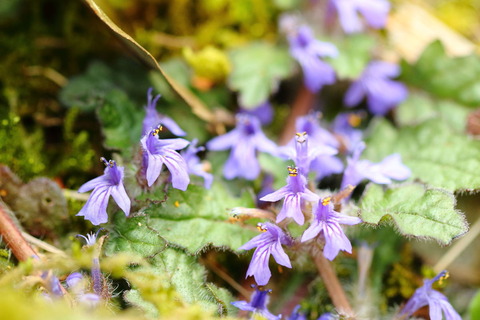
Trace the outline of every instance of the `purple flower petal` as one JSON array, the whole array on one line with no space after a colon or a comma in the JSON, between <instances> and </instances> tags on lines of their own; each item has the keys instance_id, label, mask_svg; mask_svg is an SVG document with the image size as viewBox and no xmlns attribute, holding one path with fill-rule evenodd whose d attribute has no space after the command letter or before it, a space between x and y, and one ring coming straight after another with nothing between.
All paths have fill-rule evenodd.
<instances>
[{"instance_id":1,"label":"purple flower petal","mask_svg":"<svg viewBox=\"0 0 480 320\"><path fill-rule=\"evenodd\" d=\"M108 216L106 210L108 203L109 197L111 193L111 188L101 186L94 189L86 203L76 216L84 216L86 220L89 220L93 225L97 225L108 222Z\"/></svg>"}]
</instances>

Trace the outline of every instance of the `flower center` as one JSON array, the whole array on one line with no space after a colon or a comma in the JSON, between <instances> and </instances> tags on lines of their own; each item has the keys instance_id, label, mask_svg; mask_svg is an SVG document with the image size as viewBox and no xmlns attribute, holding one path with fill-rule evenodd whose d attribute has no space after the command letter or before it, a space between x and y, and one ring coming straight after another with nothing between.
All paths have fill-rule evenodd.
<instances>
[{"instance_id":1,"label":"flower center","mask_svg":"<svg viewBox=\"0 0 480 320\"><path fill-rule=\"evenodd\" d=\"M298 169L299 168L295 167L288 166L288 172L289 176L296 177L298 174Z\"/></svg>"},{"instance_id":2,"label":"flower center","mask_svg":"<svg viewBox=\"0 0 480 320\"><path fill-rule=\"evenodd\" d=\"M327 197L323 199L322 200L322 205L325 206L329 205L331 202L331 197Z\"/></svg>"}]
</instances>

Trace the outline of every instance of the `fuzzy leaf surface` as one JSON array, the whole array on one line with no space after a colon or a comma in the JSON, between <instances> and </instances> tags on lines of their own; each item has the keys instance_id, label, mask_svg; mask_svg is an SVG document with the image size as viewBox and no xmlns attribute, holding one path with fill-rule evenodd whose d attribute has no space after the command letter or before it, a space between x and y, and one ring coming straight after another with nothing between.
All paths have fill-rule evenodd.
<instances>
[{"instance_id":1,"label":"fuzzy leaf surface","mask_svg":"<svg viewBox=\"0 0 480 320\"><path fill-rule=\"evenodd\" d=\"M402 73L401 80L408 84L416 86L425 90L439 97L452 99L459 103L473 107L477 107L480 103L480 81L478 77L480 73L480 57L475 55L453 58L448 57L444 47L440 41L435 41L427 47L415 64L410 65L404 61L402 65Z\"/></svg>"},{"instance_id":2,"label":"fuzzy leaf surface","mask_svg":"<svg viewBox=\"0 0 480 320\"><path fill-rule=\"evenodd\" d=\"M402 235L423 238L429 238L434 239L443 244L449 244L452 240L468 231L468 227L465 221L463 214L455 210L456 201L454 195L447 191L439 189L429 189L420 184L413 184L400 186L384 190L381 185L370 184L367 188L360 202L361 213L361 217L364 222L374 224L378 224L383 220L393 220L393 221Z\"/></svg>"},{"instance_id":3,"label":"fuzzy leaf surface","mask_svg":"<svg viewBox=\"0 0 480 320\"><path fill-rule=\"evenodd\" d=\"M441 120L437 119L432 119L417 125L397 129L385 120L380 120L375 123L367 140L367 147L364 158L374 161L378 161L393 153L400 153L403 161L412 171L412 177L432 187L441 188L451 191L470 190L480 189L480 176L477 172L480 165L480 142L473 139L463 134L458 133L450 126Z\"/></svg>"}]
</instances>

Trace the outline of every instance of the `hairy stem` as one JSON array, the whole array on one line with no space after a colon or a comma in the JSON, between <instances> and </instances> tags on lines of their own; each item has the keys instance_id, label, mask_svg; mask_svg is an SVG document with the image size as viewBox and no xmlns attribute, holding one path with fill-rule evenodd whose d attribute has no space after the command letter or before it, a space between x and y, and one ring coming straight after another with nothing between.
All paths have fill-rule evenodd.
<instances>
[{"instance_id":1,"label":"hairy stem","mask_svg":"<svg viewBox=\"0 0 480 320\"><path fill-rule=\"evenodd\" d=\"M354 314L346 295L331 264L323 255L324 254L319 253L312 256L319 273L323 280L326 288L331 298L333 303L337 310L341 315L345 315L349 319L354 319Z\"/></svg>"}]
</instances>

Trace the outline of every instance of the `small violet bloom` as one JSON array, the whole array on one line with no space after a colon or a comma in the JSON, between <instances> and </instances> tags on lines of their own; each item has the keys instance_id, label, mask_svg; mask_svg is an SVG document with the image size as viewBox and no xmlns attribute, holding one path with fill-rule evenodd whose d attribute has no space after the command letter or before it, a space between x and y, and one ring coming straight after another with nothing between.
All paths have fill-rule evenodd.
<instances>
[{"instance_id":1,"label":"small violet bloom","mask_svg":"<svg viewBox=\"0 0 480 320\"><path fill-rule=\"evenodd\" d=\"M297 133L294 139L289 145L280 148L280 155L293 160L300 173L307 177L311 167L311 163L320 156L331 156L337 154L337 149L330 146L321 144L317 141L310 139L306 131ZM316 142L313 146L309 145L310 140Z\"/></svg>"},{"instance_id":2,"label":"small violet bloom","mask_svg":"<svg viewBox=\"0 0 480 320\"><path fill-rule=\"evenodd\" d=\"M188 172L191 174L202 177L204 180L204 187L209 190L213 181L213 175L205 171L205 166L201 163L200 159L197 155L197 153L205 150L205 147L197 147L198 139L194 139L186 150L181 153L182 156L185 160L188 168Z\"/></svg>"},{"instance_id":3,"label":"small violet bloom","mask_svg":"<svg viewBox=\"0 0 480 320\"><path fill-rule=\"evenodd\" d=\"M277 151L277 145L267 138L264 134L261 129L260 121L256 117L245 114L237 114L236 118L237 122L236 128L229 132L213 139L207 143L207 149L215 151L231 149L230 155L224 167L223 172L225 178L230 180L237 177L244 178L248 180L254 180L260 173L260 166L256 156L256 150L276 155Z\"/></svg>"},{"instance_id":4,"label":"small violet bloom","mask_svg":"<svg viewBox=\"0 0 480 320\"><path fill-rule=\"evenodd\" d=\"M290 53L295 60L301 65L304 75L304 82L309 91L316 93L325 85L333 84L336 78L334 69L328 64L320 59L324 57L336 57L338 54L338 50L333 44L316 40L311 29L306 26L300 26L295 34L293 33L289 34L288 38L290 46Z\"/></svg>"},{"instance_id":5,"label":"small violet bloom","mask_svg":"<svg viewBox=\"0 0 480 320\"><path fill-rule=\"evenodd\" d=\"M83 216L93 224L97 225L108 222L108 216L106 210L110 194L123 212L128 216L130 212L130 208L131 202L125 190L123 183L124 171L124 167L117 167L116 162L112 160L107 162L102 156L101 160L106 166L105 170L103 175L92 180L91 180L80 187L78 191L82 193L94 189L84 206L76 216Z\"/></svg>"},{"instance_id":6,"label":"small violet bloom","mask_svg":"<svg viewBox=\"0 0 480 320\"><path fill-rule=\"evenodd\" d=\"M307 320L305 314L299 312L300 306L301 305L297 305L294 309L291 314L287 319L288 320Z\"/></svg>"},{"instance_id":7,"label":"small violet bloom","mask_svg":"<svg viewBox=\"0 0 480 320\"><path fill-rule=\"evenodd\" d=\"M363 131L359 129L362 122L366 114L365 112L351 112L347 113L342 113L337 115L332 125L332 129L335 134L341 139L342 143L348 151L352 152L355 146L362 141L363 137Z\"/></svg>"},{"instance_id":8,"label":"small violet bloom","mask_svg":"<svg viewBox=\"0 0 480 320\"><path fill-rule=\"evenodd\" d=\"M291 268L291 263L288 257L282 248L282 244L287 245L291 245L292 241L290 237L283 232L282 229L275 225L268 223L264 224L258 223L257 228L264 233L255 237L239 248L243 250L248 250L256 248L249 266L246 277L250 276L254 276L256 283L261 286L266 285L271 277L271 272L269 268L269 258L272 254L277 263L286 267Z\"/></svg>"},{"instance_id":9,"label":"small violet bloom","mask_svg":"<svg viewBox=\"0 0 480 320\"><path fill-rule=\"evenodd\" d=\"M296 132L306 132L312 141L338 149L339 143L335 136L330 132L326 129L322 128L319 121L322 116L320 112L312 112L304 116L298 117L296 120Z\"/></svg>"},{"instance_id":10,"label":"small violet bloom","mask_svg":"<svg viewBox=\"0 0 480 320\"><path fill-rule=\"evenodd\" d=\"M281 315L276 316L269 312L267 308L269 298L268 294L272 291L270 290L261 290L257 288L257 287L253 285L256 291L252 294L250 302L243 301L239 301L231 302L232 305L242 310L248 311L259 314L268 320L277 320L281 319Z\"/></svg>"},{"instance_id":11,"label":"small violet bloom","mask_svg":"<svg viewBox=\"0 0 480 320\"><path fill-rule=\"evenodd\" d=\"M390 4L388 0L329 0L327 14L331 15L334 11L337 13L342 29L347 33L355 33L363 31L363 25L359 15L360 14L364 17L367 24L374 29L380 29L385 26L390 8Z\"/></svg>"},{"instance_id":12,"label":"small violet bloom","mask_svg":"<svg viewBox=\"0 0 480 320\"><path fill-rule=\"evenodd\" d=\"M338 212L334 211L334 207L331 201L331 197L326 197L319 201L318 204L312 209L315 213L314 219L309 228L305 230L301 240L303 242L310 240L320 234L325 238L325 245L323 251L325 258L332 261L338 254L340 250L350 253L352 252L352 247L350 241L346 236L340 224L354 225L362 222L361 218L344 215Z\"/></svg>"},{"instance_id":13,"label":"small violet bloom","mask_svg":"<svg viewBox=\"0 0 480 320\"><path fill-rule=\"evenodd\" d=\"M184 159L176 150L185 148L189 143L187 140L179 138L173 139L159 139L158 134L162 128L161 126L156 129L152 130L141 139L142 146L146 155L146 162L147 168L146 173L147 183L150 188L159 176L162 170L163 164L165 164L170 172L172 177L172 187L185 191L187 188L190 181L187 165Z\"/></svg>"},{"instance_id":14,"label":"small violet bloom","mask_svg":"<svg viewBox=\"0 0 480 320\"><path fill-rule=\"evenodd\" d=\"M360 160L359 158L365 147L365 143L361 142L355 148L352 157L347 158L347 167L345 170L341 185L341 189L345 189L348 185L357 186L362 180L367 179L378 184L388 184L392 183L392 179L397 180L405 180L411 176L411 172L409 168L402 163L401 156L398 154L393 154L386 157L379 163L374 163L368 160Z\"/></svg>"},{"instance_id":15,"label":"small violet bloom","mask_svg":"<svg viewBox=\"0 0 480 320\"><path fill-rule=\"evenodd\" d=\"M448 273L445 271L441 271L435 278L428 280L424 280L424 285L416 290L413 295L401 311L400 315L410 316L417 310L427 305L429 306L429 316L431 320L443 320L442 312L444 314L446 320L460 320L462 319L449 302L446 296L432 288L433 283L448 277Z\"/></svg>"},{"instance_id":16,"label":"small violet bloom","mask_svg":"<svg viewBox=\"0 0 480 320\"><path fill-rule=\"evenodd\" d=\"M246 114L257 117L262 125L267 125L271 123L273 119L273 113L274 113L272 105L267 101L259 105L254 108L246 109L248 108L240 108L240 113L245 114Z\"/></svg>"},{"instance_id":17,"label":"small violet bloom","mask_svg":"<svg viewBox=\"0 0 480 320\"><path fill-rule=\"evenodd\" d=\"M320 197L306 187L307 180L302 174L298 174L298 168L288 167L289 175L287 179L287 185L272 193L261 198L260 200L264 201L275 202L283 198L284 198L283 206L277 217L277 223L288 217L293 218L298 225L303 225L305 219L302 210L302 201L318 201Z\"/></svg>"},{"instance_id":18,"label":"small violet bloom","mask_svg":"<svg viewBox=\"0 0 480 320\"><path fill-rule=\"evenodd\" d=\"M158 113L156 109L156 105L161 95L158 95L153 98L152 93L152 88L149 88L147 94L147 99L148 103L145 109L146 113L145 117L143 121L143 126L142 135L146 134L160 125L162 125L172 132L175 136L185 136L186 134L173 119L165 115Z\"/></svg>"},{"instance_id":19,"label":"small violet bloom","mask_svg":"<svg viewBox=\"0 0 480 320\"><path fill-rule=\"evenodd\" d=\"M94 232L89 233L85 236L79 234L75 236L78 238L82 238L85 240L85 244L88 246L92 246L96 243L98 236L99 233L103 230L104 230L103 228L99 228L96 233L92 233Z\"/></svg>"},{"instance_id":20,"label":"small violet bloom","mask_svg":"<svg viewBox=\"0 0 480 320\"><path fill-rule=\"evenodd\" d=\"M376 115L384 115L390 110L407 98L408 94L408 90L404 84L390 79L396 77L400 74L400 69L398 65L380 61L374 61L369 64L363 72L359 79L352 84L346 93L344 100L345 105L349 107L353 107L359 104L366 95L367 99L367 104L370 111Z\"/></svg>"}]
</instances>

